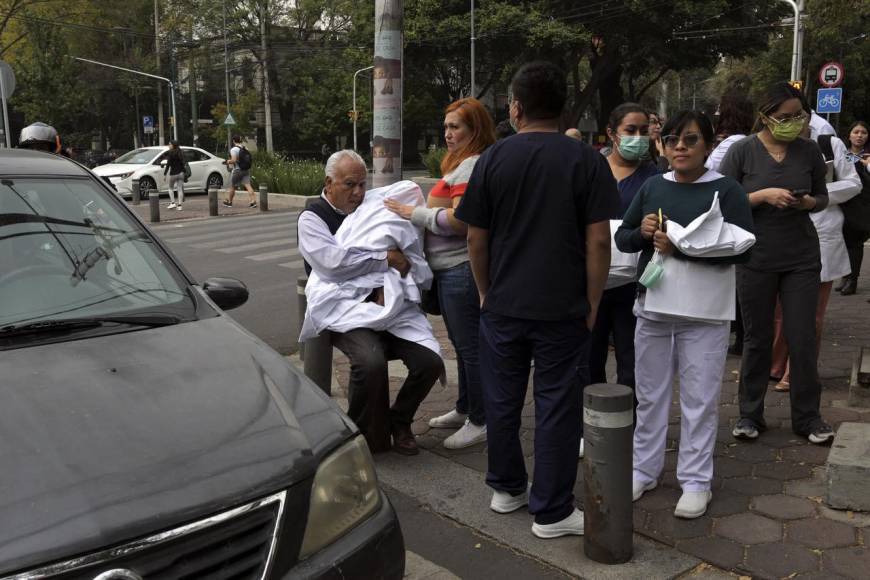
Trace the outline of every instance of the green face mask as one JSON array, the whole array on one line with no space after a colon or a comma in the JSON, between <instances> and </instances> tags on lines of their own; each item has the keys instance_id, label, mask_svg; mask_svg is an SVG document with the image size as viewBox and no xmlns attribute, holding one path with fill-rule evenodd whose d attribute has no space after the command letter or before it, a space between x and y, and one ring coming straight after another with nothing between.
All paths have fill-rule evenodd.
<instances>
[{"instance_id":1,"label":"green face mask","mask_svg":"<svg viewBox=\"0 0 870 580\"><path fill-rule=\"evenodd\" d=\"M649 152L649 136L637 136L621 135L619 137L618 150L621 157L627 161L636 161L642 158L644 154Z\"/></svg>"},{"instance_id":2,"label":"green face mask","mask_svg":"<svg viewBox=\"0 0 870 580\"><path fill-rule=\"evenodd\" d=\"M791 120L777 123L776 121L768 117L769 122L768 127L772 135L776 140L784 142L790 142L795 140L800 134L804 127L805 120Z\"/></svg>"}]
</instances>

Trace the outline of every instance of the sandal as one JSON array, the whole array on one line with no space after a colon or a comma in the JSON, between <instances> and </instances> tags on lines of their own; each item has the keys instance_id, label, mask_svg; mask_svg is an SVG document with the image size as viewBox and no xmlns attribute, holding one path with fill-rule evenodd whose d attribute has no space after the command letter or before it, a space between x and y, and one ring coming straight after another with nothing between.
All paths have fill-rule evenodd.
<instances>
[{"instance_id":1,"label":"sandal","mask_svg":"<svg viewBox=\"0 0 870 580\"><path fill-rule=\"evenodd\" d=\"M789 392L790 390L790 385L788 381L781 380L774 386L774 390L778 392Z\"/></svg>"}]
</instances>

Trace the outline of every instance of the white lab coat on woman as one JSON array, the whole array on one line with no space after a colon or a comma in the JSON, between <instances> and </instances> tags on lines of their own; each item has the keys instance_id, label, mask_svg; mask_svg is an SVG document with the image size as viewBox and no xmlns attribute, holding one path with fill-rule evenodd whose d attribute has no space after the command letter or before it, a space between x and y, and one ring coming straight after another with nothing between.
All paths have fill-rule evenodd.
<instances>
[{"instance_id":1,"label":"white lab coat on woman","mask_svg":"<svg viewBox=\"0 0 870 580\"><path fill-rule=\"evenodd\" d=\"M835 136L830 139L834 155L834 173L836 180L827 184L829 204L824 210L810 215L818 234L820 244L822 268L820 280L823 284L843 277L850 273L850 264L842 232L844 217L842 210L839 205L858 195L862 189L862 184L852 162L848 161L846 145Z\"/></svg>"}]
</instances>

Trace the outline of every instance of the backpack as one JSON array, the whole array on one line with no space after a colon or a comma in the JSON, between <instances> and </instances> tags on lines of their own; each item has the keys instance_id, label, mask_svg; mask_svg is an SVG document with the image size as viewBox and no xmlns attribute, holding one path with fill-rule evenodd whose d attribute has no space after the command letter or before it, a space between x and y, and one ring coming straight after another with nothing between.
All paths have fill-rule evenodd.
<instances>
[{"instance_id":1,"label":"backpack","mask_svg":"<svg viewBox=\"0 0 870 580\"><path fill-rule=\"evenodd\" d=\"M856 162L855 166L863 187L861 193L844 203L840 205L844 215L845 226L853 230L864 232L870 231L870 176L861 162ZM820 135L817 140L826 161L834 160L834 156L831 141L832 135Z\"/></svg>"},{"instance_id":2,"label":"backpack","mask_svg":"<svg viewBox=\"0 0 870 580\"><path fill-rule=\"evenodd\" d=\"M244 147L240 147L237 162L237 167L242 170L250 170L252 163L252 158L250 152Z\"/></svg>"}]
</instances>

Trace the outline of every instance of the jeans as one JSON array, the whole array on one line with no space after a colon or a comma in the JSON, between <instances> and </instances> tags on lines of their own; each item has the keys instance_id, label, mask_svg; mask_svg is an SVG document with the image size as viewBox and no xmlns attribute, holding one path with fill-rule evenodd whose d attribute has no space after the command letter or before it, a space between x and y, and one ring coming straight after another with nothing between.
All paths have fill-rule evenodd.
<instances>
[{"instance_id":1,"label":"jeans","mask_svg":"<svg viewBox=\"0 0 870 580\"><path fill-rule=\"evenodd\" d=\"M178 203L181 204L184 202L184 172L177 174L170 174L168 180L168 191L171 203L175 203L174 191L178 191Z\"/></svg>"},{"instance_id":2,"label":"jeans","mask_svg":"<svg viewBox=\"0 0 870 580\"><path fill-rule=\"evenodd\" d=\"M456 352L459 383L456 410L460 413L468 415L470 421L477 426L485 425L485 417L480 375L479 354L479 329L480 309L479 294L471 270L469 261L452 268L434 272L439 304L448 333L449 338Z\"/></svg>"},{"instance_id":3,"label":"jeans","mask_svg":"<svg viewBox=\"0 0 870 580\"><path fill-rule=\"evenodd\" d=\"M573 489L576 481L581 422L581 386L588 383L588 347L589 333L584 319L541 321L515 318L484 311L481 315L480 330L481 375L486 409L488 456L487 484L494 489L516 495L526 491L528 478L520 442L519 431L529 376L531 358L535 360L533 389L535 406L534 471L533 484L529 498L529 509L538 524L553 524L570 515L574 509Z\"/></svg>"}]
</instances>

